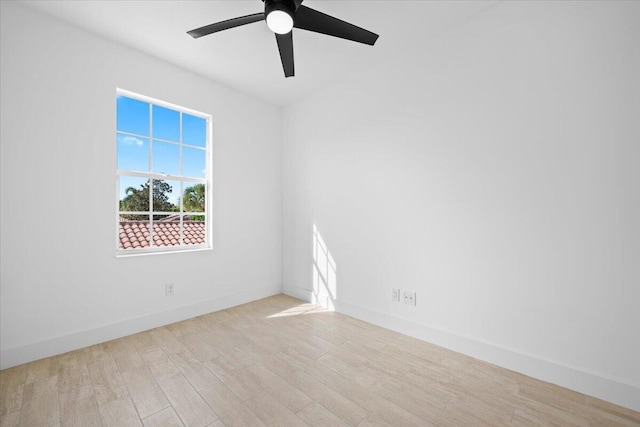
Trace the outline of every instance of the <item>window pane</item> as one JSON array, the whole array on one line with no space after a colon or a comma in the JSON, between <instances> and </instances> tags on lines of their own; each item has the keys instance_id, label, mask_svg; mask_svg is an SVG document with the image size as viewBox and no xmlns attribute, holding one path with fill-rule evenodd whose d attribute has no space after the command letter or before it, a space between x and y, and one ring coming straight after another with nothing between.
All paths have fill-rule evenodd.
<instances>
[{"instance_id":1,"label":"window pane","mask_svg":"<svg viewBox=\"0 0 640 427\"><path fill-rule=\"evenodd\" d=\"M145 136L149 136L149 104L145 102L133 99L123 96L117 96L117 130L125 132L133 133Z\"/></svg>"},{"instance_id":2,"label":"window pane","mask_svg":"<svg viewBox=\"0 0 640 427\"><path fill-rule=\"evenodd\" d=\"M184 245L196 245L205 243L205 231L206 233L205 219L204 215L200 216L185 216L183 222L183 237Z\"/></svg>"},{"instance_id":3,"label":"window pane","mask_svg":"<svg viewBox=\"0 0 640 427\"><path fill-rule=\"evenodd\" d=\"M157 212L179 212L180 208L180 199L181 187L180 182L176 181L161 180L155 179L153 182L153 210Z\"/></svg>"},{"instance_id":4,"label":"window pane","mask_svg":"<svg viewBox=\"0 0 640 427\"><path fill-rule=\"evenodd\" d=\"M198 149L186 147L183 147L182 157L183 163L182 176L206 178L206 151Z\"/></svg>"},{"instance_id":5,"label":"window pane","mask_svg":"<svg viewBox=\"0 0 640 427\"><path fill-rule=\"evenodd\" d=\"M179 142L180 134L180 113L177 111L153 105L152 119L153 125L153 137L163 139Z\"/></svg>"},{"instance_id":6,"label":"window pane","mask_svg":"<svg viewBox=\"0 0 640 427\"><path fill-rule=\"evenodd\" d=\"M117 169L130 170L149 172L149 140L146 138L136 137L128 135L118 134L117 137Z\"/></svg>"},{"instance_id":7,"label":"window pane","mask_svg":"<svg viewBox=\"0 0 640 427\"><path fill-rule=\"evenodd\" d=\"M137 219L131 219L126 215L121 215L119 223L119 249L123 250L143 248L150 246L149 237L150 237L149 228L149 215L142 215Z\"/></svg>"},{"instance_id":8,"label":"window pane","mask_svg":"<svg viewBox=\"0 0 640 427\"><path fill-rule=\"evenodd\" d=\"M203 147L206 147L206 120L198 117L193 116L183 113L182 124L182 143L192 145Z\"/></svg>"},{"instance_id":9,"label":"window pane","mask_svg":"<svg viewBox=\"0 0 640 427\"><path fill-rule=\"evenodd\" d=\"M205 212L206 206L206 202L205 198L206 192L206 188L205 184L184 183L183 206L183 212Z\"/></svg>"},{"instance_id":10,"label":"window pane","mask_svg":"<svg viewBox=\"0 0 640 427\"><path fill-rule=\"evenodd\" d=\"M180 175L180 146L176 144L167 143L156 141L154 139L152 148L153 166L152 171L156 173L176 175Z\"/></svg>"},{"instance_id":11,"label":"window pane","mask_svg":"<svg viewBox=\"0 0 640 427\"><path fill-rule=\"evenodd\" d=\"M180 222L179 215L172 215L168 216L162 215L154 216L153 225L153 245L159 247L176 246L180 245Z\"/></svg>"},{"instance_id":12,"label":"window pane","mask_svg":"<svg viewBox=\"0 0 640 427\"><path fill-rule=\"evenodd\" d=\"M126 176L119 176L119 195L120 203L119 210L122 211L149 212L149 180L145 178ZM131 216L131 219L138 219L138 216Z\"/></svg>"}]
</instances>

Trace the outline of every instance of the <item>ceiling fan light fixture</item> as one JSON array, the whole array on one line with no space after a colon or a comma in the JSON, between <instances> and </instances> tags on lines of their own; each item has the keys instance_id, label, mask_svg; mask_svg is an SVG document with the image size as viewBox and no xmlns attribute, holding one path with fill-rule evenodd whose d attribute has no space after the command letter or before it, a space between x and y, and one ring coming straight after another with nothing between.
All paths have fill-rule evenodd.
<instances>
[{"instance_id":1,"label":"ceiling fan light fixture","mask_svg":"<svg viewBox=\"0 0 640 427\"><path fill-rule=\"evenodd\" d=\"M266 22L269 29L276 34L288 34L293 28L294 24L292 8L285 2L281 1L267 0L265 3L265 8Z\"/></svg>"},{"instance_id":2,"label":"ceiling fan light fixture","mask_svg":"<svg viewBox=\"0 0 640 427\"><path fill-rule=\"evenodd\" d=\"M272 32L279 34L287 34L292 30L293 26L293 19L287 12L280 10L275 10L268 14L266 19L267 25Z\"/></svg>"}]
</instances>

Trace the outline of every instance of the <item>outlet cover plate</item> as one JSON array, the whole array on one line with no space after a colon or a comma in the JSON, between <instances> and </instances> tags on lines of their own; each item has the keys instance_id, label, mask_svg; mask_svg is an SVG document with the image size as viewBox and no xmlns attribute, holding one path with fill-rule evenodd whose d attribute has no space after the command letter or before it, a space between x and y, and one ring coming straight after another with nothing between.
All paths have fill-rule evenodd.
<instances>
[{"instance_id":1,"label":"outlet cover plate","mask_svg":"<svg viewBox=\"0 0 640 427\"><path fill-rule=\"evenodd\" d=\"M175 288L173 283L168 283L170 284L166 284L166 296L174 296L175 294Z\"/></svg>"},{"instance_id":2,"label":"outlet cover plate","mask_svg":"<svg viewBox=\"0 0 640 427\"><path fill-rule=\"evenodd\" d=\"M405 304L412 305L416 306L416 292L412 291L404 291L403 296L403 303Z\"/></svg>"}]
</instances>

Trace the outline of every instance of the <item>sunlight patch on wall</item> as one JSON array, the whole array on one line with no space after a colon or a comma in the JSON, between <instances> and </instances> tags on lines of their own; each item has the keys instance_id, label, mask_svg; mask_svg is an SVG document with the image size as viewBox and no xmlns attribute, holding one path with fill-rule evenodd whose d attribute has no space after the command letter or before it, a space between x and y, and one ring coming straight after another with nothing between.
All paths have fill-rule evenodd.
<instances>
[{"instance_id":1,"label":"sunlight patch on wall","mask_svg":"<svg viewBox=\"0 0 640 427\"><path fill-rule=\"evenodd\" d=\"M335 309L334 303L337 298L337 272L336 264L329 250L316 225L314 223L313 228L313 289L312 302L319 305L324 308L331 310Z\"/></svg>"}]
</instances>

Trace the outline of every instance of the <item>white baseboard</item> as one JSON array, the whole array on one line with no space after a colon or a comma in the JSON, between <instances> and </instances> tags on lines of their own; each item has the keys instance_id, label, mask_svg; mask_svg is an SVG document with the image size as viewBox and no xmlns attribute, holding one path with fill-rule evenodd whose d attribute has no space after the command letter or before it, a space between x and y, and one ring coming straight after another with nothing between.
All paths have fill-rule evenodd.
<instances>
[{"instance_id":1,"label":"white baseboard","mask_svg":"<svg viewBox=\"0 0 640 427\"><path fill-rule=\"evenodd\" d=\"M408 335L490 363L548 382L640 412L640 388L617 380L525 354L474 339L431 327L381 312L345 302L335 301L336 311L394 331ZM283 293L307 301L311 301L312 292L300 289L286 288Z\"/></svg>"},{"instance_id":2,"label":"white baseboard","mask_svg":"<svg viewBox=\"0 0 640 427\"><path fill-rule=\"evenodd\" d=\"M282 292L287 295L301 300L307 302L311 302L312 300L313 291L297 288L283 288Z\"/></svg>"},{"instance_id":3,"label":"white baseboard","mask_svg":"<svg viewBox=\"0 0 640 427\"><path fill-rule=\"evenodd\" d=\"M17 347L2 349L0 353L0 370L32 361L115 339L216 311L232 307L281 293L281 285L274 285L257 288L220 297L210 300L190 305L179 307L175 309L151 314L119 322L61 336Z\"/></svg>"}]
</instances>

